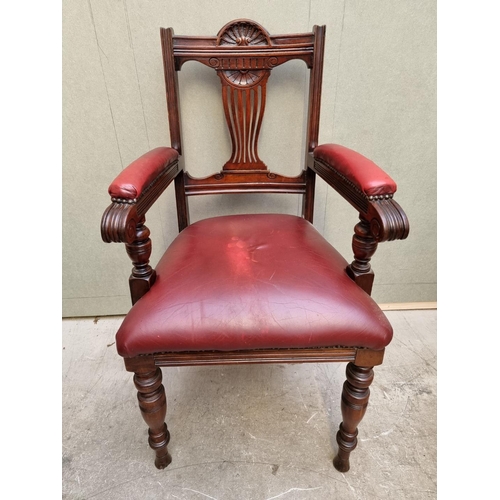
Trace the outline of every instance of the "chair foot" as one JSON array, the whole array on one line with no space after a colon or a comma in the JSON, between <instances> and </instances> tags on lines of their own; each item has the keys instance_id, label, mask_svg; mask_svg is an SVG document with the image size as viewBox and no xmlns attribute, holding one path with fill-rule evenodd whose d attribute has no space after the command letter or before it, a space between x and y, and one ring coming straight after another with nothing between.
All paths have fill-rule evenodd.
<instances>
[{"instance_id":1,"label":"chair foot","mask_svg":"<svg viewBox=\"0 0 500 500\"><path fill-rule=\"evenodd\" d=\"M340 453L339 451L339 454L334 458L333 463L335 469L342 473L347 472L350 468L349 459L348 457L344 458L341 458Z\"/></svg>"},{"instance_id":2,"label":"chair foot","mask_svg":"<svg viewBox=\"0 0 500 500\"><path fill-rule=\"evenodd\" d=\"M149 428L149 444L151 448L155 450L156 454L155 465L158 469L164 469L171 463L172 459L171 455L168 451L167 446L170 440L170 434L165 423L164 426L159 433L153 433Z\"/></svg>"},{"instance_id":3,"label":"chair foot","mask_svg":"<svg viewBox=\"0 0 500 500\"><path fill-rule=\"evenodd\" d=\"M156 454L155 465L158 469L162 469L166 467L171 463L172 459L167 447L170 439L170 435L165 420L167 406L165 392L162 382L162 375L160 367L156 367L153 371L136 372L134 376L134 382L138 392L139 407L143 418L149 427L149 444Z\"/></svg>"},{"instance_id":4,"label":"chair foot","mask_svg":"<svg viewBox=\"0 0 500 500\"><path fill-rule=\"evenodd\" d=\"M350 453L357 445L357 431L353 434L346 433L344 429L342 424L340 424L336 439L339 446L339 450L337 456L334 458L333 463L334 467L340 472L347 472L350 467L349 459Z\"/></svg>"},{"instance_id":5,"label":"chair foot","mask_svg":"<svg viewBox=\"0 0 500 500\"><path fill-rule=\"evenodd\" d=\"M164 457L160 458L157 457L155 460L155 465L157 469L161 470L165 468L170 464L172 460L171 456L168 452Z\"/></svg>"},{"instance_id":6,"label":"chair foot","mask_svg":"<svg viewBox=\"0 0 500 500\"><path fill-rule=\"evenodd\" d=\"M172 461L172 458L170 454L167 450L167 454L161 457L156 457L155 461L155 465L157 469L163 469L167 467Z\"/></svg>"},{"instance_id":7,"label":"chair foot","mask_svg":"<svg viewBox=\"0 0 500 500\"><path fill-rule=\"evenodd\" d=\"M341 406L343 421L340 425L336 438L339 448L338 454L333 461L334 467L340 472L346 472L350 469L349 459L350 453L356 448L357 444L358 425L361 421L366 411L370 394L369 387L373 380L373 367L361 367L357 366L353 363L348 363L346 370L346 380L343 386Z\"/></svg>"}]
</instances>

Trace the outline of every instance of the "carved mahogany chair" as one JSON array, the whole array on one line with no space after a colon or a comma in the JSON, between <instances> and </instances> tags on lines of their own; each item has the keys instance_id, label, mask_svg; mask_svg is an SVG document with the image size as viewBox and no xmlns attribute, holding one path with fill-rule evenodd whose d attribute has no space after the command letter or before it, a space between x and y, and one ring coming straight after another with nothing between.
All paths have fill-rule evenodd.
<instances>
[{"instance_id":1,"label":"carved mahogany chair","mask_svg":"<svg viewBox=\"0 0 500 500\"><path fill-rule=\"evenodd\" d=\"M406 238L410 229L406 216L393 197L397 184L374 163L354 151L335 144L318 145L325 26L314 26L312 33L271 36L260 24L241 18L225 25L215 37L176 36L171 28L161 30L161 36L171 141L171 147L158 147L140 157L119 174L108 189L112 202L102 217L102 237L105 242L123 242L133 264L130 285L133 306L117 332L116 345L128 371L134 372L140 410L149 428L149 443L156 453L155 467L164 468L172 461L167 448L170 437L165 420L167 405L160 366L264 363L348 362L341 404L343 421L337 434L338 452L333 464L341 472L349 470L349 456L357 443L357 428L367 407L374 366L382 364L385 349L392 337L392 327L370 295L374 276L369 262L379 242ZM222 85L222 102L232 145L232 155L219 172L206 178L193 178L183 167L177 72L191 59L216 70ZM258 154L258 141L266 103L266 85L273 68L294 59L304 60L310 72L306 162L298 177L287 177L270 171ZM189 225L188 198L199 194L248 193L297 193L303 196L302 216L271 214L232 215L205 219ZM350 265L312 226L316 174L322 178L357 210L360 220L354 228L353 244L354 259ZM179 233L154 269L149 264L151 249L150 231L145 225L145 214L172 181L175 187Z\"/></svg>"}]
</instances>

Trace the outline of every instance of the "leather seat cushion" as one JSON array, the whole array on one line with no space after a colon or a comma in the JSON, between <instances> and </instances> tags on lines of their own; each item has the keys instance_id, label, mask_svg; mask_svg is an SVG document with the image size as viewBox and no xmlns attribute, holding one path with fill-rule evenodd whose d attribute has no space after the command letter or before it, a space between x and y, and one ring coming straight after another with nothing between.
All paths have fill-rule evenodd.
<instances>
[{"instance_id":1,"label":"leather seat cushion","mask_svg":"<svg viewBox=\"0 0 500 500\"><path fill-rule=\"evenodd\" d=\"M339 346L352 346L382 349L392 340L392 328L377 304L346 275L347 262L308 221L296 216L273 214L224 216L202 220L187 227L173 241L156 267L157 277L153 286L130 310L117 333L116 341L119 354L126 357L158 352L214 350L222 351L267 348L297 348Z\"/></svg>"}]
</instances>

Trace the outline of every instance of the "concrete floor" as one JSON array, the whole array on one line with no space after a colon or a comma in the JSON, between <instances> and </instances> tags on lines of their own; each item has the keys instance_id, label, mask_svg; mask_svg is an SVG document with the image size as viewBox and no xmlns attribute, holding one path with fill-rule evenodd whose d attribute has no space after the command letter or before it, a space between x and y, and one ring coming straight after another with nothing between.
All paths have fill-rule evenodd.
<instances>
[{"instance_id":1,"label":"concrete floor","mask_svg":"<svg viewBox=\"0 0 500 500\"><path fill-rule=\"evenodd\" d=\"M395 336L387 350L384 365L376 368L368 410L359 428L359 444L351 456L351 469L346 475L335 471L331 462L337 449L335 434L341 420L340 399L345 369L345 363L288 365L266 365L162 368L168 402L167 423L171 434L170 451L174 461L167 469L160 471L153 466L154 453L147 444L147 428L140 415L131 373L126 372L114 346L114 335L123 318L63 320L63 499L176 499L195 500L348 499L435 499L436 492L436 310L422 311L390 311L386 313L394 328Z\"/></svg>"}]
</instances>

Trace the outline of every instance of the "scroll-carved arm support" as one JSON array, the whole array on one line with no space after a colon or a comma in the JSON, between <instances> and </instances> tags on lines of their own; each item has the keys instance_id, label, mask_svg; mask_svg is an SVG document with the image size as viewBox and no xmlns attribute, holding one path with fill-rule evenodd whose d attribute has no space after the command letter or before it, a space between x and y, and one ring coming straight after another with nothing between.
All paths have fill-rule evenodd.
<instances>
[{"instance_id":1,"label":"scroll-carved arm support","mask_svg":"<svg viewBox=\"0 0 500 500\"><path fill-rule=\"evenodd\" d=\"M155 279L155 272L149 264L152 247L149 237L150 231L145 225L145 214L161 194L177 175L182 171L179 164L177 151L171 148L157 148L142 156L131 164L118 175L108 189L113 203L104 211L101 223L101 235L104 242L125 242L127 252L133 263L132 273L129 279L132 302L133 304L150 289Z\"/></svg>"},{"instance_id":2,"label":"scroll-carved arm support","mask_svg":"<svg viewBox=\"0 0 500 500\"><path fill-rule=\"evenodd\" d=\"M403 210L393 198L397 188L396 183L381 169L377 165L358 153L342 146L331 144L317 146L310 158L308 167L322 178L359 211L360 222L354 228L353 244L354 260L347 268L347 273L359 286L369 294L371 293L374 275L371 269L370 260L377 248L379 242L404 239L409 235L409 222Z\"/></svg>"}]
</instances>

